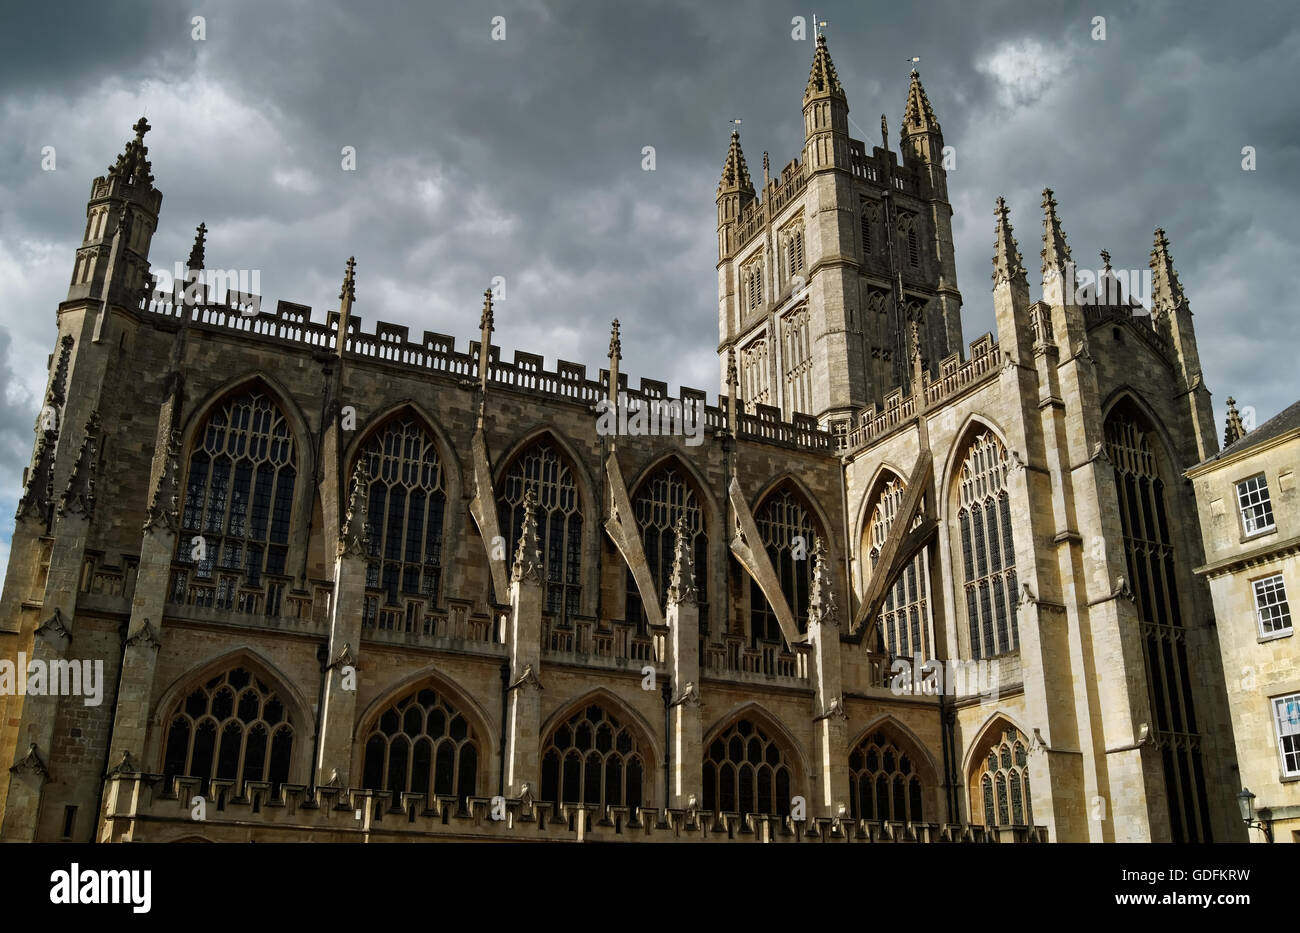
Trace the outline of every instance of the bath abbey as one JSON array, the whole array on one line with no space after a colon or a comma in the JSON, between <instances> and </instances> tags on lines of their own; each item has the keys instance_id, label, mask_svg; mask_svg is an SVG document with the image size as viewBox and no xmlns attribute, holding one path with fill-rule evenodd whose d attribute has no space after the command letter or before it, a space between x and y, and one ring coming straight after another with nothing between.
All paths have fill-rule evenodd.
<instances>
[{"instance_id":1,"label":"bath abbey","mask_svg":"<svg viewBox=\"0 0 1300 933\"><path fill-rule=\"evenodd\" d=\"M491 292L465 299L480 325L470 341L366 317L365 261L339 257L340 301L325 311L210 285L203 225L177 282L163 282L149 248L162 210L141 121L106 174L92 181L17 512L0 621L0 839L7 841L255 841L1000 842L1245 841L1229 707L1193 491L1183 472L1220 451L1189 308L1164 230L1155 229L1147 300L1137 301L1105 254L1095 283L1078 285L1068 212L1047 189L1036 205L991 206L993 332L964 343L942 126L914 70L892 147L886 118L874 143L849 137L848 100L821 35L802 97L804 146L784 167L753 174L733 132L716 191L719 391L710 393L620 372L621 347L643 324L613 321L608 358L590 367L519 350L508 360L492 341L512 326ZM1042 265L1025 263L1020 246L1031 228ZM663 430L637 430L648 412Z\"/></svg>"}]
</instances>

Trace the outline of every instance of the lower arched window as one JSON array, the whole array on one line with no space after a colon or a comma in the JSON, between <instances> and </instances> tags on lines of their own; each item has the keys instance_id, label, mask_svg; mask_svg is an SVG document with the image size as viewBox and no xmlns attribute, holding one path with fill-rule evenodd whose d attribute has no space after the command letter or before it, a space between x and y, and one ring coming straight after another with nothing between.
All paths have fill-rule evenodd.
<instances>
[{"instance_id":1,"label":"lower arched window","mask_svg":"<svg viewBox=\"0 0 1300 933\"><path fill-rule=\"evenodd\" d=\"M164 756L164 776L169 780L177 775L202 778L201 793L206 794L211 779L238 781L237 794L246 781L271 782L275 794L279 786L289 780L295 729L285 705L267 683L239 666L214 677L192 690L170 716Z\"/></svg>"},{"instance_id":2,"label":"lower arched window","mask_svg":"<svg viewBox=\"0 0 1300 933\"><path fill-rule=\"evenodd\" d=\"M791 796L791 769L786 755L767 730L748 719L740 719L711 742L706 750L703 768L704 809L713 812L786 816L790 814Z\"/></svg>"},{"instance_id":3,"label":"lower arched window","mask_svg":"<svg viewBox=\"0 0 1300 933\"><path fill-rule=\"evenodd\" d=\"M788 485L775 494L768 497L754 515L756 526L780 583L788 605L800 632L806 631L813 561L812 556L815 539L824 533L806 500ZM751 609L751 641L783 642L783 635L775 613L756 582L751 581L750 605Z\"/></svg>"},{"instance_id":4,"label":"lower arched window","mask_svg":"<svg viewBox=\"0 0 1300 933\"><path fill-rule=\"evenodd\" d=\"M1033 824L1026 745L1023 738L1014 727L1009 727L988 752L983 762L979 784L985 824L994 826L1029 825Z\"/></svg>"},{"instance_id":5,"label":"lower arched window","mask_svg":"<svg viewBox=\"0 0 1300 933\"><path fill-rule=\"evenodd\" d=\"M391 806L400 807L400 793L426 794L426 798L455 795L463 800L476 792L479 754L478 738L466 718L440 693L429 687L425 687L390 705L379 717L366 740L363 779L364 788L392 792Z\"/></svg>"},{"instance_id":6,"label":"lower arched window","mask_svg":"<svg viewBox=\"0 0 1300 933\"><path fill-rule=\"evenodd\" d=\"M865 738L854 748L849 757L852 815L854 819L908 822L922 822L924 818L923 793L922 783L913 760L895 745L884 732L877 732Z\"/></svg>"},{"instance_id":7,"label":"lower arched window","mask_svg":"<svg viewBox=\"0 0 1300 933\"><path fill-rule=\"evenodd\" d=\"M543 745L542 774L542 800L549 802L640 808L643 804L645 757L635 735L629 727L600 706L593 704L580 709L557 726Z\"/></svg>"}]
</instances>

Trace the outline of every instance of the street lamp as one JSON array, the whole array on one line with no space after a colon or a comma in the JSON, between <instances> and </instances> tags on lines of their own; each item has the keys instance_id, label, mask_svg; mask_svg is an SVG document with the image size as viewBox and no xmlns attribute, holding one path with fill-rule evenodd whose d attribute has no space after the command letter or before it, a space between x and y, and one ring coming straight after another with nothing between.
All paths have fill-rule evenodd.
<instances>
[{"instance_id":1,"label":"street lamp","mask_svg":"<svg viewBox=\"0 0 1300 933\"><path fill-rule=\"evenodd\" d=\"M1262 830L1267 842L1273 843L1273 836L1271 826L1271 810L1266 808L1260 811L1261 821L1254 820L1254 805L1255 795L1243 786L1241 792L1237 795L1237 799L1242 819L1247 828L1258 828Z\"/></svg>"}]
</instances>

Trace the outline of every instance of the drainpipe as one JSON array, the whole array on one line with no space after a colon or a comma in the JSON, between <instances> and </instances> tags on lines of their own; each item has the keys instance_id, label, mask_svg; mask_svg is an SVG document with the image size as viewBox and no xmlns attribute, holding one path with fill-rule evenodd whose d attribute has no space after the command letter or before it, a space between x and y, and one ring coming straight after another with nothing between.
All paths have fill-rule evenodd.
<instances>
[{"instance_id":1,"label":"drainpipe","mask_svg":"<svg viewBox=\"0 0 1300 933\"><path fill-rule=\"evenodd\" d=\"M509 662L503 662L500 669L500 674L502 685L501 714L501 733L499 745L499 773L498 794L504 797L504 775L507 732L507 713L509 693L510 667ZM540 795L540 787L536 791Z\"/></svg>"}]
</instances>

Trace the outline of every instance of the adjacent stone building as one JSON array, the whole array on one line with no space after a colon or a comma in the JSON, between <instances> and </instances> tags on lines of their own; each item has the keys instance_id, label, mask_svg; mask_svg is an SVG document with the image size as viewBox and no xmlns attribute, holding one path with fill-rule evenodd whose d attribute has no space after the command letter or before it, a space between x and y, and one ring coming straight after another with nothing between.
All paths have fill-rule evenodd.
<instances>
[{"instance_id":1,"label":"adjacent stone building","mask_svg":"<svg viewBox=\"0 0 1300 933\"><path fill-rule=\"evenodd\" d=\"M1300 401L1247 434L1231 397L1223 450L1186 471L1196 490L1206 562L1195 571L1209 581L1213 602L1240 767L1239 786L1254 795L1255 819L1264 825L1251 833L1251 841L1300 842L1300 649L1297 645L1288 594L1300 587L1300 499L1296 485L1296 470L1300 463Z\"/></svg>"},{"instance_id":2,"label":"adjacent stone building","mask_svg":"<svg viewBox=\"0 0 1300 933\"><path fill-rule=\"evenodd\" d=\"M161 204L146 154L144 121L108 175L94 180L20 507L0 609L0 657L104 662L104 703L31 691L0 696L1 837L7 840L674 839L747 840L1223 840L1243 838L1223 673L1206 591L1193 493L1180 474L1218 450L1191 320L1162 231L1151 254L1152 307L1123 296L1107 256L1099 282L1081 289L1054 198L1043 192L1042 296L1034 301L1005 203L995 209L992 299L998 329L963 348L942 128L913 72L896 150L850 138L846 95L821 36L803 98L805 150L757 191L734 134L717 194L720 397L626 378L616 321L606 368L498 352L491 294L485 296L478 339L459 349L453 337L362 319L364 276L349 259L337 308L318 321L307 307L238 293L155 288L149 251ZM207 263L202 225L186 267L199 277Z\"/></svg>"}]
</instances>

